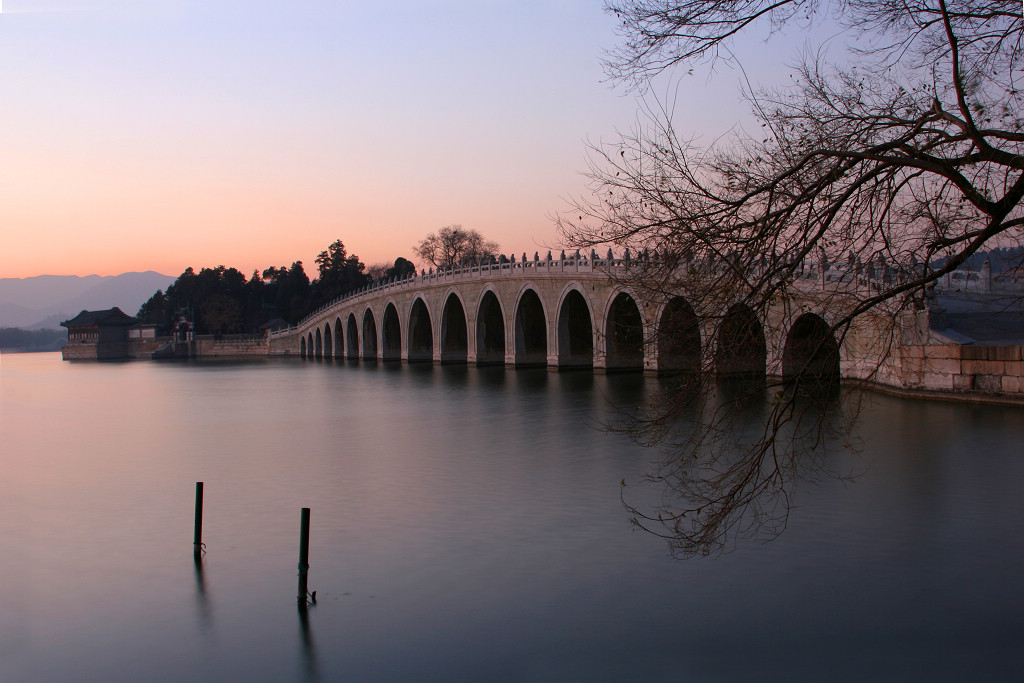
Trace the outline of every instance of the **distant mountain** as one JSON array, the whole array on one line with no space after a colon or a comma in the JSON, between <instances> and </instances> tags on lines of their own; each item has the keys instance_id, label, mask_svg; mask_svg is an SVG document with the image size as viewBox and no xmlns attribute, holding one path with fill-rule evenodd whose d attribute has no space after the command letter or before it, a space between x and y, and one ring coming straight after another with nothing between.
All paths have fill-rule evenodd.
<instances>
[{"instance_id":1,"label":"distant mountain","mask_svg":"<svg viewBox=\"0 0 1024 683\"><path fill-rule=\"evenodd\" d=\"M152 271L124 273L116 276L57 276L47 275L25 278L0 278L0 327L17 327L25 329L55 328L63 321L75 316L82 310L97 310L118 307L131 316L159 289L165 290L177 278Z\"/></svg>"},{"instance_id":2,"label":"distant mountain","mask_svg":"<svg viewBox=\"0 0 1024 683\"><path fill-rule=\"evenodd\" d=\"M62 313L64 312L51 315L30 325L22 326L21 329L30 330L46 330L59 329L61 323L77 315L77 312L73 313ZM98 307L99 309L110 308L112 307ZM128 314L134 315L134 311Z\"/></svg>"},{"instance_id":3,"label":"distant mountain","mask_svg":"<svg viewBox=\"0 0 1024 683\"><path fill-rule=\"evenodd\" d=\"M30 321L35 321L39 319L39 311L32 309L13 303L8 302L6 303L0 303L0 328L5 327L27 327Z\"/></svg>"}]
</instances>

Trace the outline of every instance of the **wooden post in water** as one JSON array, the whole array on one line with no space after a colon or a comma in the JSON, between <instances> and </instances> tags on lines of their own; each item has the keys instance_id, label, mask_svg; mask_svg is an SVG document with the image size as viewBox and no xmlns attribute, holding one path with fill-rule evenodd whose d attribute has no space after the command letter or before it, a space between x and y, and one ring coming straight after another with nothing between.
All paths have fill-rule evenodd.
<instances>
[{"instance_id":1,"label":"wooden post in water","mask_svg":"<svg viewBox=\"0 0 1024 683\"><path fill-rule=\"evenodd\" d=\"M298 569L298 592L297 599L300 607L305 607L307 603L308 586L307 582L309 565L308 561L310 508L301 508L301 515L300 542Z\"/></svg>"},{"instance_id":2,"label":"wooden post in water","mask_svg":"<svg viewBox=\"0 0 1024 683\"><path fill-rule=\"evenodd\" d=\"M203 546L202 541L203 494L203 482L196 482L195 507L194 544L194 558L199 559L201 555Z\"/></svg>"}]
</instances>

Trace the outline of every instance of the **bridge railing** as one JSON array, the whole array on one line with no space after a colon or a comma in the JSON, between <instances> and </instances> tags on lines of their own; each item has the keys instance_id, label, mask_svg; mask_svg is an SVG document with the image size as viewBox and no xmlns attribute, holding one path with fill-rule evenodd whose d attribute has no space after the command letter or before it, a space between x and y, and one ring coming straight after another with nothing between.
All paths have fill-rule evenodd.
<instances>
[{"instance_id":1,"label":"bridge railing","mask_svg":"<svg viewBox=\"0 0 1024 683\"><path fill-rule=\"evenodd\" d=\"M273 338L290 334L342 304L364 297L376 296L385 291L426 286L440 282L499 276L530 276L541 273L572 272L590 272L628 266L638 259L631 259L628 253L622 258L614 258L609 250L608 258L597 258L593 251L589 258L577 253L567 257L563 252L560 258L553 258L550 252L543 259L536 252L532 260L527 259L525 253L521 259L501 257L488 263L476 263L446 268L431 269L402 278L375 281L361 288L348 292L321 306L303 318L295 325L270 333L269 337Z\"/></svg>"},{"instance_id":2,"label":"bridge railing","mask_svg":"<svg viewBox=\"0 0 1024 683\"><path fill-rule=\"evenodd\" d=\"M521 258L501 256L488 262L478 262L446 268L432 269L404 277L375 281L359 289L346 293L319 307L296 324L269 334L269 339L291 334L344 303L377 296L389 290L403 290L433 285L441 282L508 277L530 277L560 273L611 273L658 261L658 255L644 252L632 256L628 250L620 257L615 257L610 248L603 259L593 249L588 256L577 251L567 256L564 251L557 257L553 257L550 251L543 258L536 252L531 260L524 252ZM799 265L794 275L794 284L802 289L823 291L832 290L854 293L878 292L905 279L909 274L898 271L882 260L875 260L867 263L852 258L845 260L808 260ZM1012 288L1024 290L1024 282L1015 280ZM681 261L679 269L688 269L694 264ZM964 275L978 281L984 274ZM763 265L768 268L767 258Z\"/></svg>"},{"instance_id":3,"label":"bridge railing","mask_svg":"<svg viewBox=\"0 0 1024 683\"><path fill-rule=\"evenodd\" d=\"M510 276L530 277L545 274L572 272L598 272L609 273L614 270L625 269L645 264L658 257L644 252L632 257L627 249L622 257L615 257L609 248L606 258L599 258L593 249L588 257L578 252L567 256L563 251L557 259L550 252L542 259L537 251L531 260L524 253L520 259L502 256L487 263L475 263L447 268L432 269L402 278L375 281L361 288L348 292L321 306L303 318L296 324L269 334L270 339L291 334L322 316L326 312L344 303L377 296L386 291L421 287L448 281L460 281L472 278L483 278ZM839 282L844 280L843 271L837 271L834 267L826 270L826 282ZM806 274L801 277L820 280L820 268L815 264L803 269ZM691 264L681 263L680 269L688 268Z\"/></svg>"}]
</instances>

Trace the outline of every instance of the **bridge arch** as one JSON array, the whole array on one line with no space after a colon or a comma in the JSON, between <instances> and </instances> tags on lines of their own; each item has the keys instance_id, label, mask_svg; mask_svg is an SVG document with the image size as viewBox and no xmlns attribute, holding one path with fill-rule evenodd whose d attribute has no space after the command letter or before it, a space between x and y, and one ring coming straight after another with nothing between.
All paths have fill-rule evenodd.
<instances>
[{"instance_id":1,"label":"bridge arch","mask_svg":"<svg viewBox=\"0 0 1024 683\"><path fill-rule=\"evenodd\" d=\"M430 340L434 360L441 360L443 347L449 342L450 325L443 308L455 291L467 323L467 359L483 364L567 366L582 359L581 350L562 325L583 321L573 289L588 303L593 333L593 366L616 368L614 332L609 336L609 318L621 318L621 292L631 296L642 321L644 370L685 373L700 353L702 373L726 376L750 374L794 377L800 357L814 365L823 358L806 350L806 337L838 341L840 376L865 377L872 371L872 364L882 361L871 316L843 331L824 336L822 321L831 324L835 303L822 282L804 278L795 281L793 296L769 306L767 310L723 307L708 308L689 302L699 315L699 330L694 329L688 306L673 297L687 298L685 288L651 301L643 288L632 290L621 275L629 265L615 260L539 260L505 264L502 268L468 268L421 275L352 292L301 320L296 326L268 334L268 353L275 356L296 354L309 359L317 357L316 336L321 337L320 357L359 359L368 347L368 357L392 357L394 329L389 329L387 345L361 338L367 307L372 310L375 334L379 335L388 303L393 303L400 325L400 357L405 358L409 345L410 308L419 296L431 321ZM841 295L859 285L837 280L828 285ZM825 352L822 370L835 367L834 353ZM680 340L672 340L671 329L692 330ZM732 347L747 345L747 353L737 353ZM820 317L800 319L806 312ZM892 381L917 382L917 378ZM751 325L740 324L745 317Z\"/></svg>"},{"instance_id":2,"label":"bridge arch","mask_svg":"<svg viewBox=\"0 0 1024 683\"><path fill-rule=\"evenodd\" d=\"M534 286L530 284L523 287L516 302L514 324L515 366L543 366L547 364L547 319L543 304Z\"/></svg>"},{"instance_id":3,"label":"bridge arch","mask_svg":"<svg viewBox=\"0 0 1024 683\"><path fill-rule=\"evenodd\" d=\"M619 291L610 302L606 318L605 338L606 342L606 369L611 370L642 370L644 365L644 325L639 306L633 296L625 291Z\"/></svg>"},{"instance_id":4,"label":"bridge arch","mask_svg":"<svg viewBox=\"0 0 1024 683\"><path fill-rule=\"evenodd\" d=\"M558 363L559 368L592 368L594 363L594 325L592 307L586 294L578 284L574 283L563 292L558 308L557 333Z\"/></svg>"},{"instance_id":5,"label":"bridge arch","mask_svg":"<svg viewBox=\"0 0 1024 683\"><path fill-rule=\"evenodd\" d=\"M347 345L346 346L346 354L348 359L355 360L359 358L359 343L358 326L354 313L349 313L346 326L347 327L346 336Z\"/></svg>"},{"instance_id":6,"label":"bridge arch","mask_svg":"<svg viewBox=\"0 0 1024 683\"><path fill-rule=\"evenodd\" d=\"M488 365L503 364L505 360L505 345L506 341L505 328L505 314L500 300L491 288L487 288L482 294L476 319L476 361L478 365Z\"/></svg>"},{"instance_id":7,"label":"bridge arch","mask_svg":"<svg viewBox=\"0 0 1024 683\"><path fill-rule=\"evenodd\" d=\"M333 350L334 346L330 321L324 323L324 358L329 359L333 357Z\"/></svg>"},{"instance_id":8,"label":"bridge arch","mask_svg":"<svg viewBox=\"0 0 1024 683\"><path fill-rule=\"evenodd\" d=\"M322 337L321 332L319 327L315 328L314 347L314 357L317 359L321 359L323 355L323 350Z\"/></svg>"},{"instance_id":9,"label":"bridge arch","mask_svg":"<svg viewBox=\"0 0 1024 683\"><path fill-rule=\"evenodd\" d=\"M466 363L468 358L468 328L465 310L462 299L456 291L451 290L445 300L441 314L439 335L441 356L441 363Z\"/></svg>"},{"instance_id":10,"label":"bridge arch","mask_svg":"<svg viewBox=\"0 0 1024 683\"><path fill-rule=\"evenodd\" d=\"M839 346L831 328L822 317L813 313L804 313L795 320L787 335L783 353L783 380L813 380L824 383L831 383L840 378L840 357Z\"/></svg>"},{"instance_id":11,"label":"bridge arch","mask_svg":"<svg viewBox=\"0 0 1024 683\"><path fill-rule=\"evenodd\" d=\"M362 356L364 360L376 360L378 356L377 351L378 344L377 335L377 328L374 316L371 308L367 307L363 316L363 335Z\"/></svg>"},{"instance_id":12,"label":"bridge arch","mask_svg":"<svg viewBox=\"0 0 1024 683\"><path fill-rule=\"evenodd\" d=\"M400 322L396 306L393 301L388 301L382 318L381 355L383 361L396 361L401 359L401 353L402 343Z\"/></svg>"},{"instance_id":13,"label":"bridge arch","mask_svg":"<svg viewBox=\"0 0 1024 683\"><path fill-rule=\"evenodd\" d=\"M428 362L433 360L433 338L431 320L428 308L422 296L417 296L412 305L408 327L408 353L407 358L409 362Z\"/></svg>"},{"instance_id":14,"label":"bridge arch","mask_svg":"<svg viewBox=\"0 0 1024 683\"><path fill-rule=\"evenodd\" d=\"M734 304L727 312L719 325L715 364L716 376L720 379L735 379L765 381L767 354L767 348L763 325L750 307L744 304Z\"/></svg>"},{"instance_id":15,"label":"bridge arch","mask_svg":"<svg viewBox=\"0 0 1024 683\"><path fill-rule=\"evenodd\" d=\"M670 374L699 374L702 363L702 350L700 321L688 300L681 296L671 298L661 311L657 332L657 360L659 373Z\"/></svg>"},{"instance_id":16,"label":"bridge arch","mask_svg":"<svg viewBox=\"0 0 1024 683\"><path fill-rule=\"evenodd\" d=\"M334 326L334 342L333 357L336 359L344 359L345 352L343 325L341 319L336 316Z\"/></svg>"},{"instance_id":17,"label":"bridge arch","mask_svg":"<svg viewBox=\"0 0 1024 683\"><path fill-rule=\"evenodd\" d=\"M341 317L334 317L334 357L340 360L345 357L345 328L341 321Z\"/></svg>"}]
</instances>

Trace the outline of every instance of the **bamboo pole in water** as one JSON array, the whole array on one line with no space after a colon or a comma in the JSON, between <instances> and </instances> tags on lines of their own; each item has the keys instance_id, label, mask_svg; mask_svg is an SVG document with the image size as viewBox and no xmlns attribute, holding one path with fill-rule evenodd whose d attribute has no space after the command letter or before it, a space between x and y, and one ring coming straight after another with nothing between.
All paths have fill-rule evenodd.
<instances>
[{"instance_id":1,"label":"bamboo pole in water","mask_svg":"<svg viewBox=\"0 0 1024 683\"><path fill-rule=\"evenodd\" d=\"M300 544L298 570L298 592L297 599L300 606L305 606L307 601L308 587L307 582L309 565L308 561L310 508L302 508L301 513Z\"/></svg>"},{"instance_id":2,"label":"bamboo pole in water","mask_svg":"<svg viewBox=\"0 0 1024 683\"><path fill-rule=\"evenodd\" d=\"M198 559L202 552L203 547L202 540L203 495L204 482L196 482L195 507L194 544L194 556Z\"/></svg>"}]
</instances>

